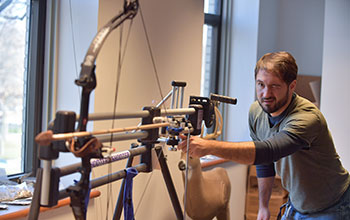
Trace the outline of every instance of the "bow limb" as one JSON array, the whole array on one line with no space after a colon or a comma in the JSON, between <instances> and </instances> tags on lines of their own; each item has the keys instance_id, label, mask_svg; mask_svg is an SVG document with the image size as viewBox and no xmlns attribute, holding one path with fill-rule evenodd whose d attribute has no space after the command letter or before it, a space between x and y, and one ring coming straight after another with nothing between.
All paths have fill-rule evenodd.
<instances>
[{"instance_id":1,"label":"bow limb","mask_svg":"<svg viewBox=\"0 0 350 220\"><path fill-rule=\"evenodd\" d=\"M139 5L138 0L128 1L130 2L125 1L124 11L111 19L107 24L102 27L96 35L91 43L83 61L81 70L79 78L74 82L79 86L83 87L81 104L80 111L80 117L77 131L85 131L88 118L88 113L89 99L91 91L96 88L95 66L95 62L98 54L102 46L106 39L112 31L122 24L125 20L129 19L133 19L137 13Z\"/></svg>"}]
</instances>

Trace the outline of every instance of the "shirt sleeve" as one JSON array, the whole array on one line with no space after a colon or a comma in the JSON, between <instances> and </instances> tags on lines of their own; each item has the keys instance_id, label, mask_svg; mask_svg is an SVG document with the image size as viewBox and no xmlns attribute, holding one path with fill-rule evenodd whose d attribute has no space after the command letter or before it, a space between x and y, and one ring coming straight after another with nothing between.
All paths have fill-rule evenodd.
<instances>
[{"instance_id":1,"label":"shirt sleeve","mask_svg":"<svg viewBox=\"0 0 350 220\"><path fill-rule=\"evenodd\" d=\"M256 165L256 170L258 179L259 178L270 177L275 176L276 172L275 171L274 163L269 163L271 164L260 165Z\"/></svg>"},{"instance_id":2,"label":"shirt sleeve","mask_svg":"<svg viewBox=\"0 0 350 220\"><path fill-rule=\"evenodd\" d=\"M304 142L308 144L306 146L310 147L311 146L313 141L318 137L324 127L318 114L313 113L305 111L304 112L297 114L296 114L289 118L289 120L285 122L285 124L283 128L283 131L285 131L293 135Z\"/></svg>"},{"instance_id":3,"label":"shirt sleeve","mask_svg":"<svg viewBox=\"0 0 350 220\"><path fill-rule=\"evenodd\" d=\"M305 146L307 146L307 142L295 135L287 131L281 131L266 140L262 141L254 141L256 149L255 161L254 163L255 165L266 164L270 164L301 149Z\"/></svg>"}]
</instances>

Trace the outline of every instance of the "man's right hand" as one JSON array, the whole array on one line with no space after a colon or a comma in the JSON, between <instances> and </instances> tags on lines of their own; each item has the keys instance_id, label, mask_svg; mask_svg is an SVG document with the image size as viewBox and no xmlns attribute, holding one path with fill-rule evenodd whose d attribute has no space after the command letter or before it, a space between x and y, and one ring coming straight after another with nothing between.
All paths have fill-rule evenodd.
<instances>
[{"instance_id":1,"label":"man's right hand","mask_svg":"<svg viewBox=\"0 0 350 220\"><path fill-rule=\"evenodd\" d=\"M256 178L258 179L259 199L259 209L258 216L257 220L268 220L270 219L269 202L271 195L274 182L274 177L272 176L273 177Z\"/></svg>"},{"instance_id":2,"label":"man's right hand","mask_svg":"<svg viewBox=\"0 0 350 220\"><path fill-rule=\"evenodd\" d=\"M268 208L259 208L259 210L257 220L269 220L270 218L270 212Z\"/></svg>"}]
</instances>

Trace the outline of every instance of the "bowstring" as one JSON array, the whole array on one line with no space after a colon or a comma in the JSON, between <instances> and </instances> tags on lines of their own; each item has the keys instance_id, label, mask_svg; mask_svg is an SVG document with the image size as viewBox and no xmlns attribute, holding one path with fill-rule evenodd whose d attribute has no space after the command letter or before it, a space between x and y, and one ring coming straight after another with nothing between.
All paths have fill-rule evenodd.
<instances>
[{"instance_id":1,"label":"bowstring","mask_svg":"<svg viewBox=\"0 0 350 220\"><path fill-rule=\"evenodd\" d=\"M74 66L77 80L79 77L78 72L77 61L76 48L75 39L73 23L73 20L71 0L69 0L70 18L71 34L73 50ZM81 98L80 89L78 85L78 94L80 102L81 102Z\"/></svg>"},{"instance_id":2,"label":"bowstring","mask_svg":"<svg viewBox=\"0 0 350 220\"><path fill-rule=\"evenodd\" d=\"M119 88L119 85L121 73L121 65L122 67L121 61L123 34L123 29L124 25L122 23L120 26L119 46L118 54L117 71L116 83L114 100L113 109L112 129L115 127L115 119L117 103L117 96ZM112 163L109 163L107 167L108 167L108 176L107 193L106 215L106 220L110 219L109 218L109 209L110 203L114 204L113 199L112 193L113 189L112 185L110 182L110 178L112 171ZM113 137L113 133L111 133L110 136L109 148L111 149L112 147ZM108 156L111 156L111 151L108 152L110 152Z\"/></svg>"},{"instance_id":3,"label":"bowstring","mask_svg":"<svg viewBox=\"0 0 350 220\"><path fill-rule=\"evenodd\" d=\"M157 69L156 66L155 60L153 54L151 45L147 30L145 19L144 19L142 11L141 5L140 3L139 7L141 18L143 28L147 44L150 56L152 63L153 68L158 88L161 98L162 101L164 98L161 87ZM142 193L139 201L135 209L135 215L134 213L135 217L143 200L145 194L150 184L153 174L153 172L151 172L149 176L144 189ZM166 105L165 107L164 102L162 105L165 111L167 110ZM158 154L157 156L158 162L161 154Z\"/></svg>"},{"instance_id":4,"label":"bowstring","mask_svg":"<svg viewBox=\"0 0 350 220\"><path fill-rule=\"evenodd\" d=\"M133 20L130 20L129 26L128 30L124 47L124 51L123 48L123 42L124 24L121 24L120 28L119 47L118 53L117 72L116 86L115 93L113 108L113 113L112 128L116 127L115 126L115 119L117 107L117 99L122 68L130 36L131 30L133 24ZM107 184L107 204L106 219L108 219L110 201L113 205L114 203L112 194L113 190L112 183ZM110 137L109 148L112 148L113 137L113 133L111 133ZM108 168L108 174L112 174L112 163L109 163ZM108 175L108 180L110 177L110 175ZM108 151L111 152L113 151Z\"/></svg>"},{"instance_id":5,"label":"bowstring","mask_svg":"<svg viewBox=\"0 0 350 220\"><path fill-rule=\"evenodd\" d=\"M161 87L159 76L157 69L155 59L152 50L152 48L147 30L147 26L142 12L141 4L140 3L139 7L142 23L142 24L144 31L149 52L151 59L153 67L154 73L156 80L158 88L161 98L161 100L164 100L164 98ZM145 185L145 187L142 193L139 201L136 207L134 216L135 214L135 217L137 213L144 197L145 193L147 190L150 184L153 174L153 172L151 172L147 181ZM164 103L163 102L162 105L166 115L167 109L167 108ZM160 152L157 156L158 162L161 155L161 153ZM167 117L165 118L168 120L169 120ZM163 154L164 156L164 152L163 150ZM162 146L161 146L162 148L164 147Z\"/></svg>"}]
</instances>

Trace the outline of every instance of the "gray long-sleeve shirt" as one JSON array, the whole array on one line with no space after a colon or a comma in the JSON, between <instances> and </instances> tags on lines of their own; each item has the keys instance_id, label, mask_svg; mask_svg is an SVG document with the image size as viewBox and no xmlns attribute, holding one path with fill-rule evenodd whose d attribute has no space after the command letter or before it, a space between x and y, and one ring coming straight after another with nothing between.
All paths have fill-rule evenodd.
<instances>
[{"instance_id":1,"label":"gray long-sleeve shirt","mask_svg":"<svg viewBox=\"0 0 350 220\"><path fill-rule=\"evenodd\" d=\"M295 208L302 213L310 213L322 210L334 204L346 190L350 183L349 173L343 168L335 149L332 138L328 129L327 124L323 116L316 106L307 100L295 94L295 97L290 104L281 120L271 127L269 121L268 114L263 111L258 102L253 103L250 109L249 116L249 122L252 140L256 142L260 142L261 145L257 144L257 158L256 163L268 164L276 160L276 171L281 177L282 185L289 193L290 200ZM290 145L295 141L301 144L300 146L294 147Z\"/></svg>"}]
</instances>

